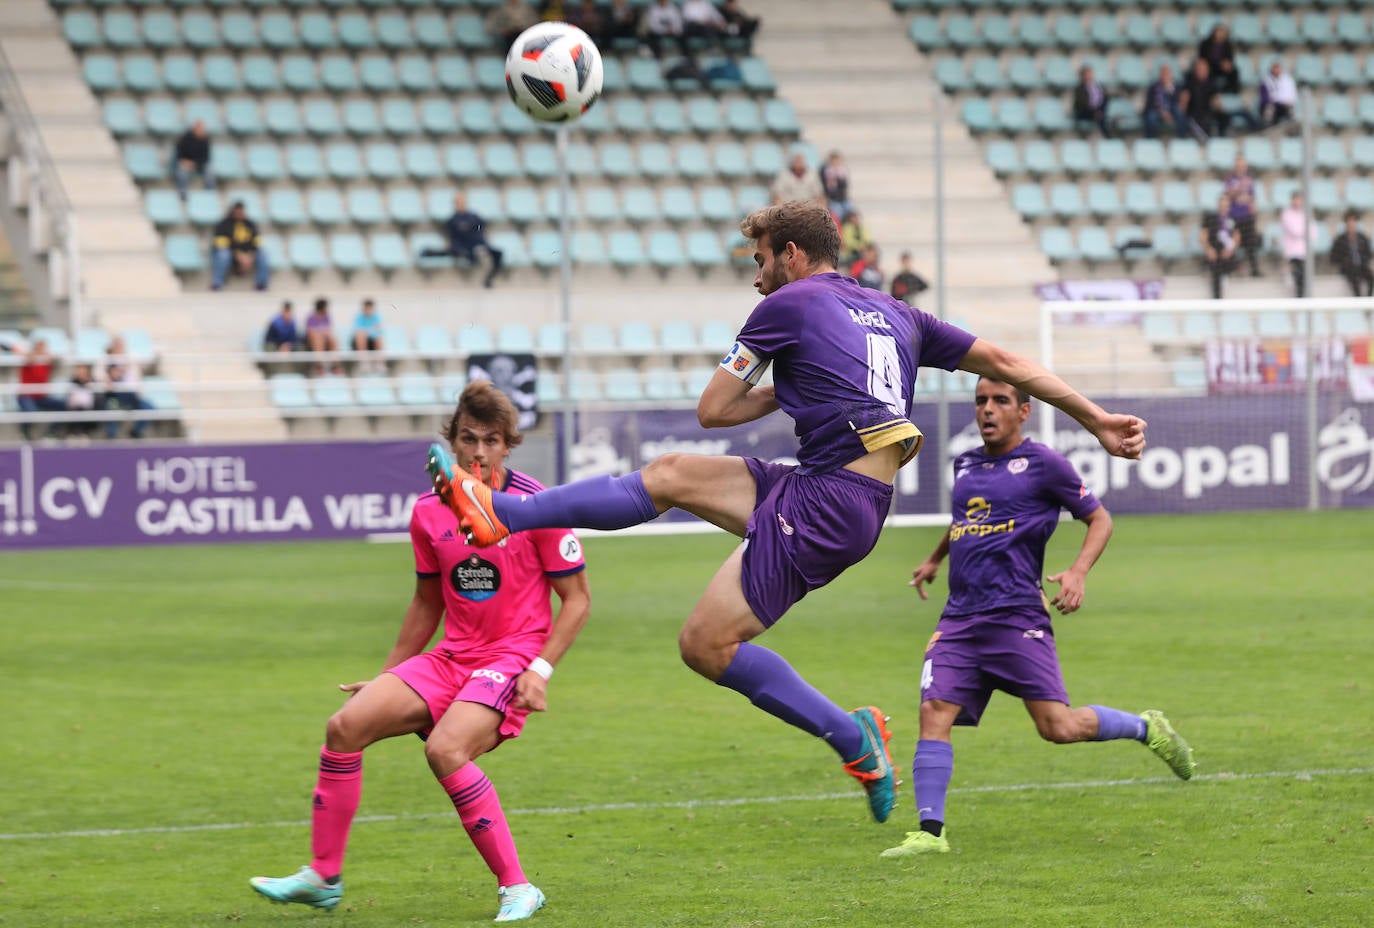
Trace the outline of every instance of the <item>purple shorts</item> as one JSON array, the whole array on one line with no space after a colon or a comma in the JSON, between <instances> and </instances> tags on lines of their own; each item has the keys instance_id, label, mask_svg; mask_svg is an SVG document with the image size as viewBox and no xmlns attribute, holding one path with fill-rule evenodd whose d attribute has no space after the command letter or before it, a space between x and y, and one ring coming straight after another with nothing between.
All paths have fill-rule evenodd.
<instances>
[{"instance_id":1,"label":"purple shorts","mask_svg":"<svg viewBox=\"0 0 1374 928\"><path fill-rule=\"evenodd\" d=\"M742 588L747 603L766 627L771 627L787 610L809 592L830 582L847 568L865 557L876 543L892 502L892 486L872 478L843 469L820 475L800 475L795 465L779 465L752 458L745 459L757 486L756 506L747 526L742 567Z\"/></svg>"},{"instance_id":2,"label":"purple shorts","mask_svg":"<svg viewBox=\"0 0 1374 928\"><path fill-rule=\"evenodd\" d=\"M489 706L504 715L498 732L502 740L519 736L530 710L513 708L510 704L514 697L516 679L530 661L521 655L507 654L486 659L478 665L461 663L458 655L441 647L408 659L388 671L399 678L418 694L428 706L432 721L435 725L455 701L469 702ZM427 736L433 725L423 731Z\"/></svg>"},{"instance_id":3,"label":"purple shorts","mask_svg":"<svg viewBox=\"0 0 1374 928\"><path fill-rule=\"evenodd\" d=\"M962 618L953 622L942 619L927 646L921 679L922 701L936 699L962 707L955 724L976 726L994 690L1000 690L1023 700L1046 700L1069 704L1057 655L1051 624L1047 614L1027 613L1009 623L1006 615L995 619Z\"/></svg>"}]
</instances>

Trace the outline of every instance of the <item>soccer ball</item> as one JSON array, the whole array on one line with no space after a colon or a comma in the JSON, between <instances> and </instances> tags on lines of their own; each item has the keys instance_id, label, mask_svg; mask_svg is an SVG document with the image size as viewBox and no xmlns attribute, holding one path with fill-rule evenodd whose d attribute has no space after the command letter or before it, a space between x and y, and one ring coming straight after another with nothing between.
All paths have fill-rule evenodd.
<instances>
[{"instance_id":1,"label":"soccer ball","mask_svg":"<svg viewBox=\"0 0 1374 928\"><path fill-rule=\"evenodd\" d=\"M587 34L577 27L561 22L543 22L523 31L513 43L506 58L505 71L508 92L516 106L534 119L549 122L571 122L581 117L599 98L603 84L603 65L599 51Z\"/></svg>"}]
</instances>

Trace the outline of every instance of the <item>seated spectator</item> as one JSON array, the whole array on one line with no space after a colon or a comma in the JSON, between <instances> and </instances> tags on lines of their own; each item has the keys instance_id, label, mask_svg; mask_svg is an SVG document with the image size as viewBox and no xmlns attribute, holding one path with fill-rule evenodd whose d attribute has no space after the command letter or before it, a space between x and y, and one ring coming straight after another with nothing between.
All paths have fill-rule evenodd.
<instances>
[{"instance_id":1,"label":"seated spectator","mask_svg":"<svg viewBox=\"0 0 1374 928\"><path fill-rule=\"evenodd\" d=\"M25 356L23 365L19 368L18 379L22 388L17 397L19 410L25 413L58 412L66 409L65 399L51 396L48 387L50 383L53 361L45 340L40 338L34 341ZM24 440L29 441L32 437L32 424L24 420L19 426ZM52 438L61 433L57 423L47 423L44 436Z\"/></svg>"},{"instance_id":2,"label":"seated spectator","mask_svg":"<svg viewBox=\"0 0 1374 928\"><path fill-rule=\"evenodd\" d=\"M351 340L354 351L359 352L369 351L381 353L384 349L381 319L377 312L373 299L367 298L362 302L360 310L354 321ZM375 360L370 364L366 361L360 362L360 369L380 373L385 372L385 364L380 360Z\"/></svg>"},{"instance_id":3,"label":"seated spectator","mask_svg":"<svg viewBox=\"0 0 1374 928\"><path fill-rule=\"evenodd\" d=\"M1276 125L1291 118L1298 99L1298 92L1294 78L1283 69L1282 61L1275 60L1262 80L1260 90L1259 121L1262 126L1267 127Z\"/></svg>"},{"instance_id":4,"label":"seated spectator","mask_svg":"<svg viewBox=\"0 0 1374 928\"><path fill-rule=\"evenodd\" d=\"M255 223L246 217L243 201L236 201L222 220L215 226L213 235L211 289L217 291L223 288L226 275L231 271L244 274L253 273L256 290L267 290L270 272L268 260L261 247L261 238Z\"/></svg>"},{"instance_id":5,"label":"seated spectator","mask_svg":"<svg viewBox=\"0 0 1374 928\"><path fill-rule=\"evenodd\" d=\"M156 408L140 395L141 371L137 362L128 357L123 339L117 336L111 340L107 349L104 373L105 401L104 405L107 410L150 410ZM142 438L149 423L145 420L134 421L130 434L133 439ZM117 437L119 421L111 420L106 423L106 437L110 439Z\"/></svg>"},{"instance_id":6,"label":"seated spectator","mask_svg":"<svg viewBox=\"0 0 1374 928\"><path fill-rule=\"evenodd\" d=\"M1214 135L1224 135L1225 125L1218 88L1211 75L1210 65L1204 58L1198 58L1186 78L1179 99L1179 106L1187 117L1191 131L1201 142Z\"/></svg>"},{"instance_id":7,"label":"seated spectator","mask_svg":"<svg viewBox=\"0 0 1374 928\"><path fill-rule=\"evenodd\" d=\"M327 300L321 297L316 299L312 313L307 319L305 335L305 345L307 350L318 353L332 353L338 351L338 341L334 333ZM315 375L321 375L326 371L323 363L317 363L312 370ZM333 373L343 374L342 366L336 362L332 366Z\"/></svg>"},{"instance_id":8,"label":"seated spectator","mask_svg":"<svg viewBox=\"0 0 1374 928\"><path fill-rule=\"evenodd\" d=\"M1258 261L1258 257L1262 242L1257 226L1255 204L1255 180L1244 157L1239 155L1235 160L1232 174L1225 180L1224 189L1230 200L1230 214L1235 224L1248 259L1253 277L1261 276Z\"/></svg>"},{"instance_id":9,"label":"seated spectator","mask_svg":"<svg viewBox=\"0 0 1374 928\"><path fill-rule=\"evenodd\" d=\"M681 14L685 36L689 38L701 38L717 45L728 33L728 24L721 12L712 0L683 0Z\"/></svg>"},{"instance_id":10,"label":"seated spectator","mask_svg":"<svg viewBox=\"0 0 1374 928\"><path fill-rule=\"evenodd\" d=\"M1231 217L1231 203L1224 192L1219 198L1216 209L1205 213L1203 217L1199 237L1204 255L1204 262L1210 273L1213 299L1220 299L1222 294L1222 280L1235 268L1235 254L1239 244L1239 238L1234 221Z\"/></svg>"},{"instance_id":11,"label":"seated spectator","mask_svg":"<svg viewBox=\"0 0 1374 928\"><path fill-rule=\"evenodd\" d=\"M96 384L91 364L79 364L74 367L65 399L65 409L70 412L93 410L104 405L103 397L97 393ZM69 436L87 438L96 428L98 423L88 420L82 421L70 421L66 423L66 431Z\"/></svg>"},{"instance_id":12,"label":"seated spectator","mask_svg":"<svg viewBox=\"0 0 1374 928\"><path fill-rule=\"evenodd\" d=\"M459 192L454 198L455 213L446 221L445 230L448 242L448 249L424 249L419 257L450 257L462 259L475 265L479 263L477 249L484 249L490 257L491 265L483 281L483 287L492 288L495 277L502 268L504 252L492 246L485 237L484 223L480 216L467 209L465 193Z\"/></svg>"},{"instance_id":13,"label":"seated spectator","mask_svg":"<svg viewBox=\"0 0 1374 928\"><path fill-rule=\"evenodd\" d=\"M833 214L843 215L851 211L852 206L849 200L848 186L849 182L849 172L839 151L832 151L820 170L819 175L824 194L828 202L828 207Z\"/></svg>"},{"instance_id":14,"label":"seated spectator","mask_svg":"<svg viewBox=\"0 0 1374 928\"><path fill-rule=\"evenodd\" d=\"M659 0L644 14L644 38L656 57L662 57L665 46L673 46L685 54L686 50L683 41L685 26L681 12L672 0Z\"/></svg>"},{"instance_id":15,"label":"seated spectator","mask_svg":"<svg viewBox=\"0 0 1374 928\"><path fill-rule=\"evenodd\" d=\"M721 8L721 13L727 25L727 33L731 36L742 40L745 54L752 54L752 45L753 37L760 24L760 18L746 15L739 5L738 0L726 0Z\"/></svg>"},{"instance_id":16,"label":"seated spectator","mask_svg":"<svg viewBox=\"0 0 1374 928\"><path fill-rule=\"evenodd\" d=\"M852 210L844 215L840 228L841 244L841 261L847 263L852 263L860 259L865 249L874 244L858 210Z\"/></svg>"},{"instance_id":17,"label":"seated spectator","mask_svg":"<svg viewBox=\"0 0 1374 928\"><path fill-rule=\"evenodd\" d=\"M898 273L893 279L890 291L891 296L912 305L920 294L929 289L929 283L915 272L912 265L913 259L911 252L905 251L900 254L900 269Z\"/></svg>"},{"instance_id":18,"label":"seated spectator","mask_svg":"<svg viewBox=\"0 0 1374 928\"><path fill-rule=\"evenodd\" d=\"M627 42L631 40L637 43L640 37L640 9L631 5L628 0L613 0L604 19L605 36L613 43L619 40Z\"/></svg>"},{"instance_id":19,"label":"seated spectator","mask_svg":"<svg viewBox=\"0 0 1374 928\"><path fill-rule=\"evenodd\" d=\"M870 243L863 248L858 259L853 262L849 269L849 276L853 277L860 285L866 288L880 291L883 289L884 275L879 265L879 251L876 245Z\"/></svg>"},{"instance_id":20,"label":"seated spectator","mask_svg":"<svg viewBox=\"0 0 1374 928\"><path fill-rule=\"evenodd\" d=\"M777 175L770 186L770 193L773 205L797 200L823 202L824 192L818 175L807 163L806 157L801 152L793 155L790 164Z\"/></svg>"},{"instance_id":21,"label":"seated spectator","mask_svg":"<svg viewBox=\"0 0 1374 928\"><path fill-rule=\"evenodd\" d=\"M1144 131L1147 138L1156 138L1163 130L1179 138L1187 137L1189 133L1186 117L1179 103L1180 91L1175 82L1172 67L1167 63L1160 66L1157 80L1151 84L1146 93L1142 116Z\"/></svg>"},{"instance_id":22,"label":"seated spectator","mask_svg":"<svg viewBox=\"0 0 1374 928\"><path fill-rule=\"evenodd\" d=\"M291 301L284 301L278 314L270 321L264 339L264 350L270 352L290 352L296 350L301 339L293 315L293 307Z\"/></svg>"},{"instance_id":23,"label":"seated spectator","mask_svg":"<svg viewBox=\"0 0 1374 928\"><path fill-rule=\"evenodd\" d=\"M484 20L485 31L496 39L501 51L506 51L523 31L538 22L539 18L533 9L523 0L508 0L488 13Z\"/></svg>"},{"instance_id":24,"label":"seated spectator","mask_svg":"<svg viewBox=\"0 0 1374 928\"><path fill-rule=\"evenodd\" d=\"M1353 297L1374 296L1374 273L1371 269L1371 244L1369 238L1358 229L1359 214L1353 209L1344 214L1345 230L1333 242L1330 255L1332 261L1349 285Z\"/></svg>"},{"instance_id":25,"label":"seated spectator","mask_svg":"<svg viewBox=\"0 0 1374 928\"><path fill-rule=\"evenodd\" d=\"M1111 133L1106 114L1108 98L1105 89L1095 78L1094 69L1090 66L1085 65L1080 68L1080 80L1074 91L1072 103L1072 116L1082 132L1087 126L1096 125L1104 137L1110 137Z\"/></svg>"},{"instance_id":26,"label":"seated spectator","mask_svg":"<svg viewBox=\"0 0 1374 928\"><path fill-rule=\"evenodd\" d=\"M1317 243L1318 227L1315 220L1308 222L1302 192L1295 191L1292 195L1290 205L1282 210L1279 218L1282 240L1282 252L1288 266L1294 289L1294 296L1301 298L1308 295L1305 284L1306 272L1306 261L1309 249Z\"/></svg>"},{"instance_id":27,"label":"seated spectator","mask_svg":"<svg viewBox=\"0 0 1374 928\"><path fill-rule=\"evenodd\" d=\"M569 22L569 13L566 3L562 0L545 0L540 13L540 19L545 22Z\"/></svg>"},{"instance_id":28,"label":"seated spectator","mask_svg":"<svg viewBox=\"0 0 1374 928\"><path fill-rule=\"evenodd\" d=\"M1216 84L1219 93L1237 94L1240 88L1239 77L1235 62L1235 50L1229 38L1229 28L1224 24L1219 23L1214 26L1209 35L1200 42L1197 53L1198 59L1206 61L1209 67L1209 71Z\"/></svg>"},{"instance_id":29,"label":"seated spectator","mask_svg":"<svg viewBox=\"0 0 1374 928\"><path fill-rule=\"evenodd\" d=\"M580 28L589 36L598 47L610 51L610 36L605 18L593 0L587 0L578 6L576 10L569 11L567 22Z\"/></svg>"},{"instance_id":30,"label":"seated spectator","mask_svg":"<svg viewBox=\"0 0 1374 928\"><path fill-rule=\"evenodd\" d=\"M213 173L210 167L211 145L204 121L196 120L188 131L181 136L175 144L172 162L173 176L180 197L185 201L191 173L199 174L206 189L215 189L215 181Z\"/></svg>"}]
</instances>

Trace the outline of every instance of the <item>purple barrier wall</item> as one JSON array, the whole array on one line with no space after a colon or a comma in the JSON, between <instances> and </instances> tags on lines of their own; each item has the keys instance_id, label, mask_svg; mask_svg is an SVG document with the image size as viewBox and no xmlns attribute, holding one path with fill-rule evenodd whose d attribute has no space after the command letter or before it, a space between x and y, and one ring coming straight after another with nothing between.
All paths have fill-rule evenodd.
<instances>
[{"instance_id":1,"label":"purple barrier wall","mask_svg":"<svg viewBox=\"0 0 1374 928\"><path fill-rule=\"evenodd\" d=\"M289 538L346 538L405 530L414 498L429 489L423 466L426 440L412 441L215 446L25 447L0 451L0 549ZM1315 466L1322 506L1374 507L1374 404L1358 404L1336 393L1319 396L1317 448L1307 448L1305 397L1294 395L1115 400L1112 408L1134 411L1150 421L1150 445L1140 463L1110 458L1087 433L1061 417L1058 443L1089 484L1114 511L1161 513L1304 507L1310 462ZM669 451L745 455L790 462L796 448L790 421L780 415L726 430L701 430L691 409L581 414L572 463L573 477L626 473ZM920 457L898 475L896 503L898 514L929 514L938 512L938 485L951 455L979 443L969 402L952 406L953 436L944 450L929 436ZM922 402L914 411L917 423L935 423L936 405ZM688 518L671 512L663 520Z\"/></svg>"},{"instance_id":2,"label":"purple barrier wall","mask_svg":"<svg viewBox=\"0 0 1374 928\"><path fill-rule=\"evenodd\" d=\"M429 489L423 466L426 441L404 442L252 445L246 446L138 446L71 448L26 447L0 451L0 549L289 538L347 538L378 531L405 531L414 499Z\"/></svg>"}]
</instances>

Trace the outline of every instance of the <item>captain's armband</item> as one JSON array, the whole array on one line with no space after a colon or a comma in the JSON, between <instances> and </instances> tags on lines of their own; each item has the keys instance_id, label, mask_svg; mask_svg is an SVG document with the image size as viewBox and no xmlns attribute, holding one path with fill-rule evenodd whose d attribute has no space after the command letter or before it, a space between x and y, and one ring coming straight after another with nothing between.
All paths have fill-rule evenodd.
<instances>
[{"instance_id":1,"label":"captain's armband","mask_svg":"<svg viewBox=\"0 0 1374 928\"><path fill-rule=\"evenodd\" d=\"M757 385L771 362L771 359L760 357L749 348L737 341L720 363L720 367L726 370L733 376L752 385Z\"/></svg>"}]
</instances>

